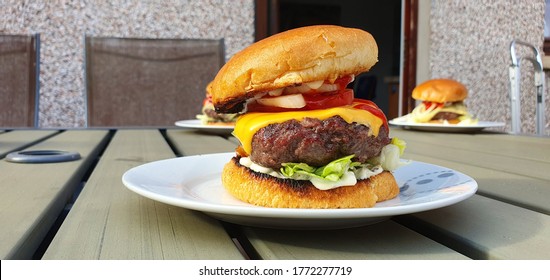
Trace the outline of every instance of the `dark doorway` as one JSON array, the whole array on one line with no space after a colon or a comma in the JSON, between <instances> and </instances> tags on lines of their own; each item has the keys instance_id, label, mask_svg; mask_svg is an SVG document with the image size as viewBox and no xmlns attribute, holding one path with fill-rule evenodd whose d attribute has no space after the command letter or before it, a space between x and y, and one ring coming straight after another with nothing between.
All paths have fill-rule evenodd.
<instances>
[{"instance_id":1,"label":"dark doorway","mask_svg":"<svg viewBox=\"0 0 550 280\"><path fill-rule=\"evenodd\" d=\"M415 56L416 48L416 41L407 37L411 32L405 32L403 58L401 56L401 28L416 28L414 23L402 25L402 18L411 23L411 17L403 17L412 11L416 14L416 0L360 1L339 0L256 0L256 41L273 34L297 27L320 24L331 24L357 28L365 30L372 34L376 40L379 48L379 61L369 72L359 75L350 86L354 88L357 97L374 100L390 119L398 116L399 100L399 90L401 86L405 97L402 101L402 113L407 113L409 106L410 92L414 86L415 75L416 62L407 56L411 55ZM400 78L400 72L402 60L408 64L403 66L403 74L407 79ZM402 6L406 9L402 14ZM414 48L414 53L410 48Z\"/></svg>"}]
</instances>

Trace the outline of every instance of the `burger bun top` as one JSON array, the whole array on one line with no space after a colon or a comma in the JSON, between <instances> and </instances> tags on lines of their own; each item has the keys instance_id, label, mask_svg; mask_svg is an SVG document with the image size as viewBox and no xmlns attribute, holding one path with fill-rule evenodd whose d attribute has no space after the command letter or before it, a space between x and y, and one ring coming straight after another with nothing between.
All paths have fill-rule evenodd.
<instances>
[{"instance_id":1,"label":"burger bun top","mask_svg":"<svg viewBox=\"0 0 550 280\"><path fill-rule=\"evenodd\" d=\"M468 96L468 92L466 87L461 83L455 80L449 79L433 79L424 82L413 89L412 96L414 99L423 101L443 103L448 102L453 102L462 101Z\"/></svg>"},{"instance_id":2,"label":"burger bun top","mask_svg":"<svg viewBox=\"0 0 550 280\"><path fill-rule=\"evenodd\" d=\"M276 34L253 44L233 56L220 70L213 81L211 87L215 108L221 112L232 111L232 107L243 103L247 99L259 92L264 92L293 85L323 80L333 81L340 77L357 74L368 71L378 60L378 47L372 35L365 31L359 29L328 25L317 25L298 28Z\"/></svg>"}]
</instances>

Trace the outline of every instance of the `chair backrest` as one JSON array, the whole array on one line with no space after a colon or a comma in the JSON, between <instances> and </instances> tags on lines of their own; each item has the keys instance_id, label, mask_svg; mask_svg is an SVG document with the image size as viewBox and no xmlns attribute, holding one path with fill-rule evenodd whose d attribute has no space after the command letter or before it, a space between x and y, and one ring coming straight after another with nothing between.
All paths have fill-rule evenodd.
<instances>
[{"instance_id":1,"label":"chair backrest","mask_svg":"<svg viewBox=\"0 0 550 280\"><path fill-rule=\"evenodd\" d=\"M170 127L178 120L193 119L200 113L207 85L214 77L225 61L224 44L223 39L149 39L85 37L86 55L87 123L88 127L124 127L141 126Z\"/></svg>"},{"instance_id":2,"label":"chair backrest","mask_svg":"<svg viewBox=\"0 0 550 280\"><path fill-rule=\"evenodd\" d=\"M38 109L39 41L39 34L34 35L0 35L0 127L34 127L38 125Z\"/></svg>"}]
</instances>

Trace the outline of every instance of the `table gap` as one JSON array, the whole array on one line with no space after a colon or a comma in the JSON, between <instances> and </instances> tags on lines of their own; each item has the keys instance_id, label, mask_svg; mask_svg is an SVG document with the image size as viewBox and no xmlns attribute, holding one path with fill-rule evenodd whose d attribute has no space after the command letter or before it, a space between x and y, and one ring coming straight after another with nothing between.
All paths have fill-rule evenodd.
<instances>
[{"instance_id":1,"label":"table gap","mask_svg":"<svg viewBox=\"0 0 550 280\"><path fill-rule=\"evenodd\" d=\"M399 224L408 228L449 248L465 256L474 260L487 260L488 258L487 254L476 248L469 246L467 246L465 242L461 241L456 238L441 231L429 224L419 219L415 218L410 215L404 215L400 216L396 216L391 219Z\"/></svg>"},{"instance_id":2,"label":"table gap","mask_svg":"<svg viewBox=\"0 0 550 280\"><path fill-rule=\"evenodd\" d=\"M166 142L172 151L174 153L175 157L179 157L183 156L178 150L173 142L167 134L167 130L165 129L159 129L159 131Z\"/></svg>"},{"instance_id":3,"label":"table gap","mask_svg":"<svg viewBox=\"0 0 550 280\"><path fill-rule=\"evenodd\" d=\"M235 245L239 250L242 255L248 260L263 260L259 254L242 231L242 227L238 225L226 222L220 220L219 222L221 223L227 233L235 244Z\"/></svg>"},{"instance_id":4,"label":"table gap","mask_svg":"<svg viewBox=\"0 0 550 280\"><path fill-rule=\"evenodd\" d=\"M33 255L32 259L37 260L41 259L44 254L69 213L74 203L80 194L100 159L109 145L116 132L115 130L110 130L104 141L99 146L99 150L97 154L92 161L88 169L84 173L80 181L79 185L75 188L73 193L63 209L56 219L52 226ZM54 134L56 135L60 133Z\"/></svg>"},{"instance_id":5,"label":"table gap","mask_svg":"<svg viewBox=\"0 0 550 280\"><path fill-rule=\"evenodd\" d=\"M543 214L550 215L550 212L549 212L545 209L517 201L516 201L500 196L484 192L483 190L478 189L476 193L476 195L480 195L481 196L499 201L505 203L530 210L536 212Z\"/></svg>"}]
</instances>

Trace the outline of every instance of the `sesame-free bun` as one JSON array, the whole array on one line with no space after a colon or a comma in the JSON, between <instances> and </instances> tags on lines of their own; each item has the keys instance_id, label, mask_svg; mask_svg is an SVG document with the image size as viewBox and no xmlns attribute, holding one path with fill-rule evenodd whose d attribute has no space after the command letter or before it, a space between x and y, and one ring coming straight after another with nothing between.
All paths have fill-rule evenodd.
<instances>
[{"instance_id":1,"label":"sesame-free bun","mask_svg":"<svg viewBox=\"0 0 550 280\"><path fill-rule=\"evenodd\" d=\"M413 89L412 97L417 100L441 103L463 101L467 97L468 93L467 88L461 83L457 81L450 79L433 79L424 82Z\"/></svg>"},{"instance_id":2,"label":"sesame-free bun","mask_svg":"<svg viewBox=\"0 0 550 280\"><path fill-rule=\"evenodd\" d=\"M328 25L319 25L298 28L279 33L252 44L233 56L219 71L212 84L213 103L220 112L230 111L236 105L241 104L254 93L271 90L297 84L322 80L333 81L337 78L352 74L356 75L369 70L378 60L378 50L377 45L372 35L365 31L359 29Z\"/></svg>"},{"instance_id":3,"label":"sesame-free bun","mask_svg":"<svg viewBox=\"0 0 550 280\"><path fill-rule=\"evenodd\" d=\"M394 177L390 172L386 171L367 179L361 180L354 186L346 186L328 190L320 190L314 187L309 181L282 179L265 174L255 172L248 168L239 164L237 158L233 157L225 166L222 173L222 183L227 191L236 198L248 203L260 206L282 208L355 208L372 207L377 202L392 199L398 195L399 189Z\"/></svg>"}]
</instances>

